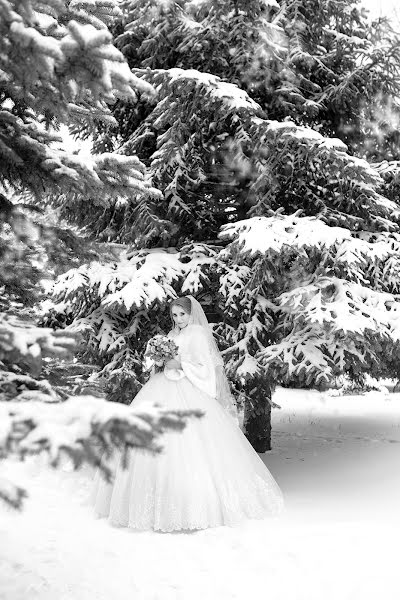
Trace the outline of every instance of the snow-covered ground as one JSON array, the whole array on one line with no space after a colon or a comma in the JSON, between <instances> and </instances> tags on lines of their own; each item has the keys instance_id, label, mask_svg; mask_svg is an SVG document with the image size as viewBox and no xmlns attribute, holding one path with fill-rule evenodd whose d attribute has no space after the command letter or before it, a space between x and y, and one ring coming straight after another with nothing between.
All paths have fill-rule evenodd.
<instances>
[{"instance_id":1,"label":"snow-covered ground","mask_svg":"<svg viewBox=\"0 0 400 600\"><path fill-rule=\"evenodd\" d=\"M273 412L273 450L265 455L264 460L283 490L286 500L286 514L272 520L246 522L234 528L222 527L199 532L166 534L111 528L105 520L95 519L87 502L92 473L87 469L76 473L66 467L61 471L47 470L39 458L23 463L4 462L5 474L29 488L30 496L21 515L0 507L0 599L5 600L221 600L229 599L296 600L398 600L400 596L400 577L397 548L400 530L400 394L335 397L314 391L279 389L274 398L283 408Z\"/></svg>"}]
</instances>

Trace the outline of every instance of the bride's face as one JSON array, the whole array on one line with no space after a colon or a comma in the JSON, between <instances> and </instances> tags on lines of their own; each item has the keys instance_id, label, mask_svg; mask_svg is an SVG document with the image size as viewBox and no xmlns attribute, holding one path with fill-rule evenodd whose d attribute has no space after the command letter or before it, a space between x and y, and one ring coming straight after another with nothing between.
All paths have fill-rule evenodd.
<instances>
[{"instance_id":1,"label":"bride's face","mask_svg":"<svg viewBox=\"0 0 400 600\"><path fill-rule=\"evenodd\" d=\"M184 328L188 325L190 317L190 315L186 312L179 306L173 306L172 309L172 315L174 322L180 329Z\"/></svg>"}]
</instances>

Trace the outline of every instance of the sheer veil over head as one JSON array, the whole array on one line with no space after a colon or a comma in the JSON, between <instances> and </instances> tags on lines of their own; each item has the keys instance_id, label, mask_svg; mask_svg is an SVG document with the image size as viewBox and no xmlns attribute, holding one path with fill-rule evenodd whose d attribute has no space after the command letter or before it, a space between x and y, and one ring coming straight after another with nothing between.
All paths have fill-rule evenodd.
<instances>
[{"instance_id":1,"label":"sheer veil over head","mask_svg":"<svg viewBox=\"0 0 400 600\"><path fill-rule=\"evenodd\" d=\"M185 296L190 300L191 308L190 317L188 325L193 324L199 325L203 327L208 339L210 350L214 365L216 380L216 399L229 413L237 423L239 422L237 409L235 401L231 393L228 380L225 371L223 358L219 350L207 318L201 305L192 295Z\"/></svg>"}]
</instances>

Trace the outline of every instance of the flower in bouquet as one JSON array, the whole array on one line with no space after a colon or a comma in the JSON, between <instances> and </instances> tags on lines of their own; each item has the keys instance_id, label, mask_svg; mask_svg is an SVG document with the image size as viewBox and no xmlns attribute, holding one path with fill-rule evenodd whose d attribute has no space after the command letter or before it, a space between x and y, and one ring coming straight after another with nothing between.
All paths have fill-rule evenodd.
<instances>
[{"instance_id":1,"label":"flower in bouquet","mask_svg":"<svg viewBox=\"0 0 400 600\"><path fill-rule=\"evenodd\" d=\"M145 356L153 360L156 365L160 367L164 365L169 360L176 356L178 352L178 348L173 340L163 335L157 335L150 339L147 345Z\"/></svg>"}]
</instances>

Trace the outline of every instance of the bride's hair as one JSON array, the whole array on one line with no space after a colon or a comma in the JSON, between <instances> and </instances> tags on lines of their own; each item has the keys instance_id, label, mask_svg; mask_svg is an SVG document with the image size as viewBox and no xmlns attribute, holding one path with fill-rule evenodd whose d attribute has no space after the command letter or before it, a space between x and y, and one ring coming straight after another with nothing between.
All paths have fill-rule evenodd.
<instances>
[{"instance_id":1,"label":"bride's hair","mask_svg":"<svg viewBox=\"0 0 400 600\"><path fill-rule=\"evenodd\" d=\"M178 306L182 308L187 314L191 314L191 310L192 306L191 301L189 297L183 296L185 297L181 297L174 300L170 303L170 308L171 318L172 316L172 312L173 306Z\"/></svg>"}]
</instances>

